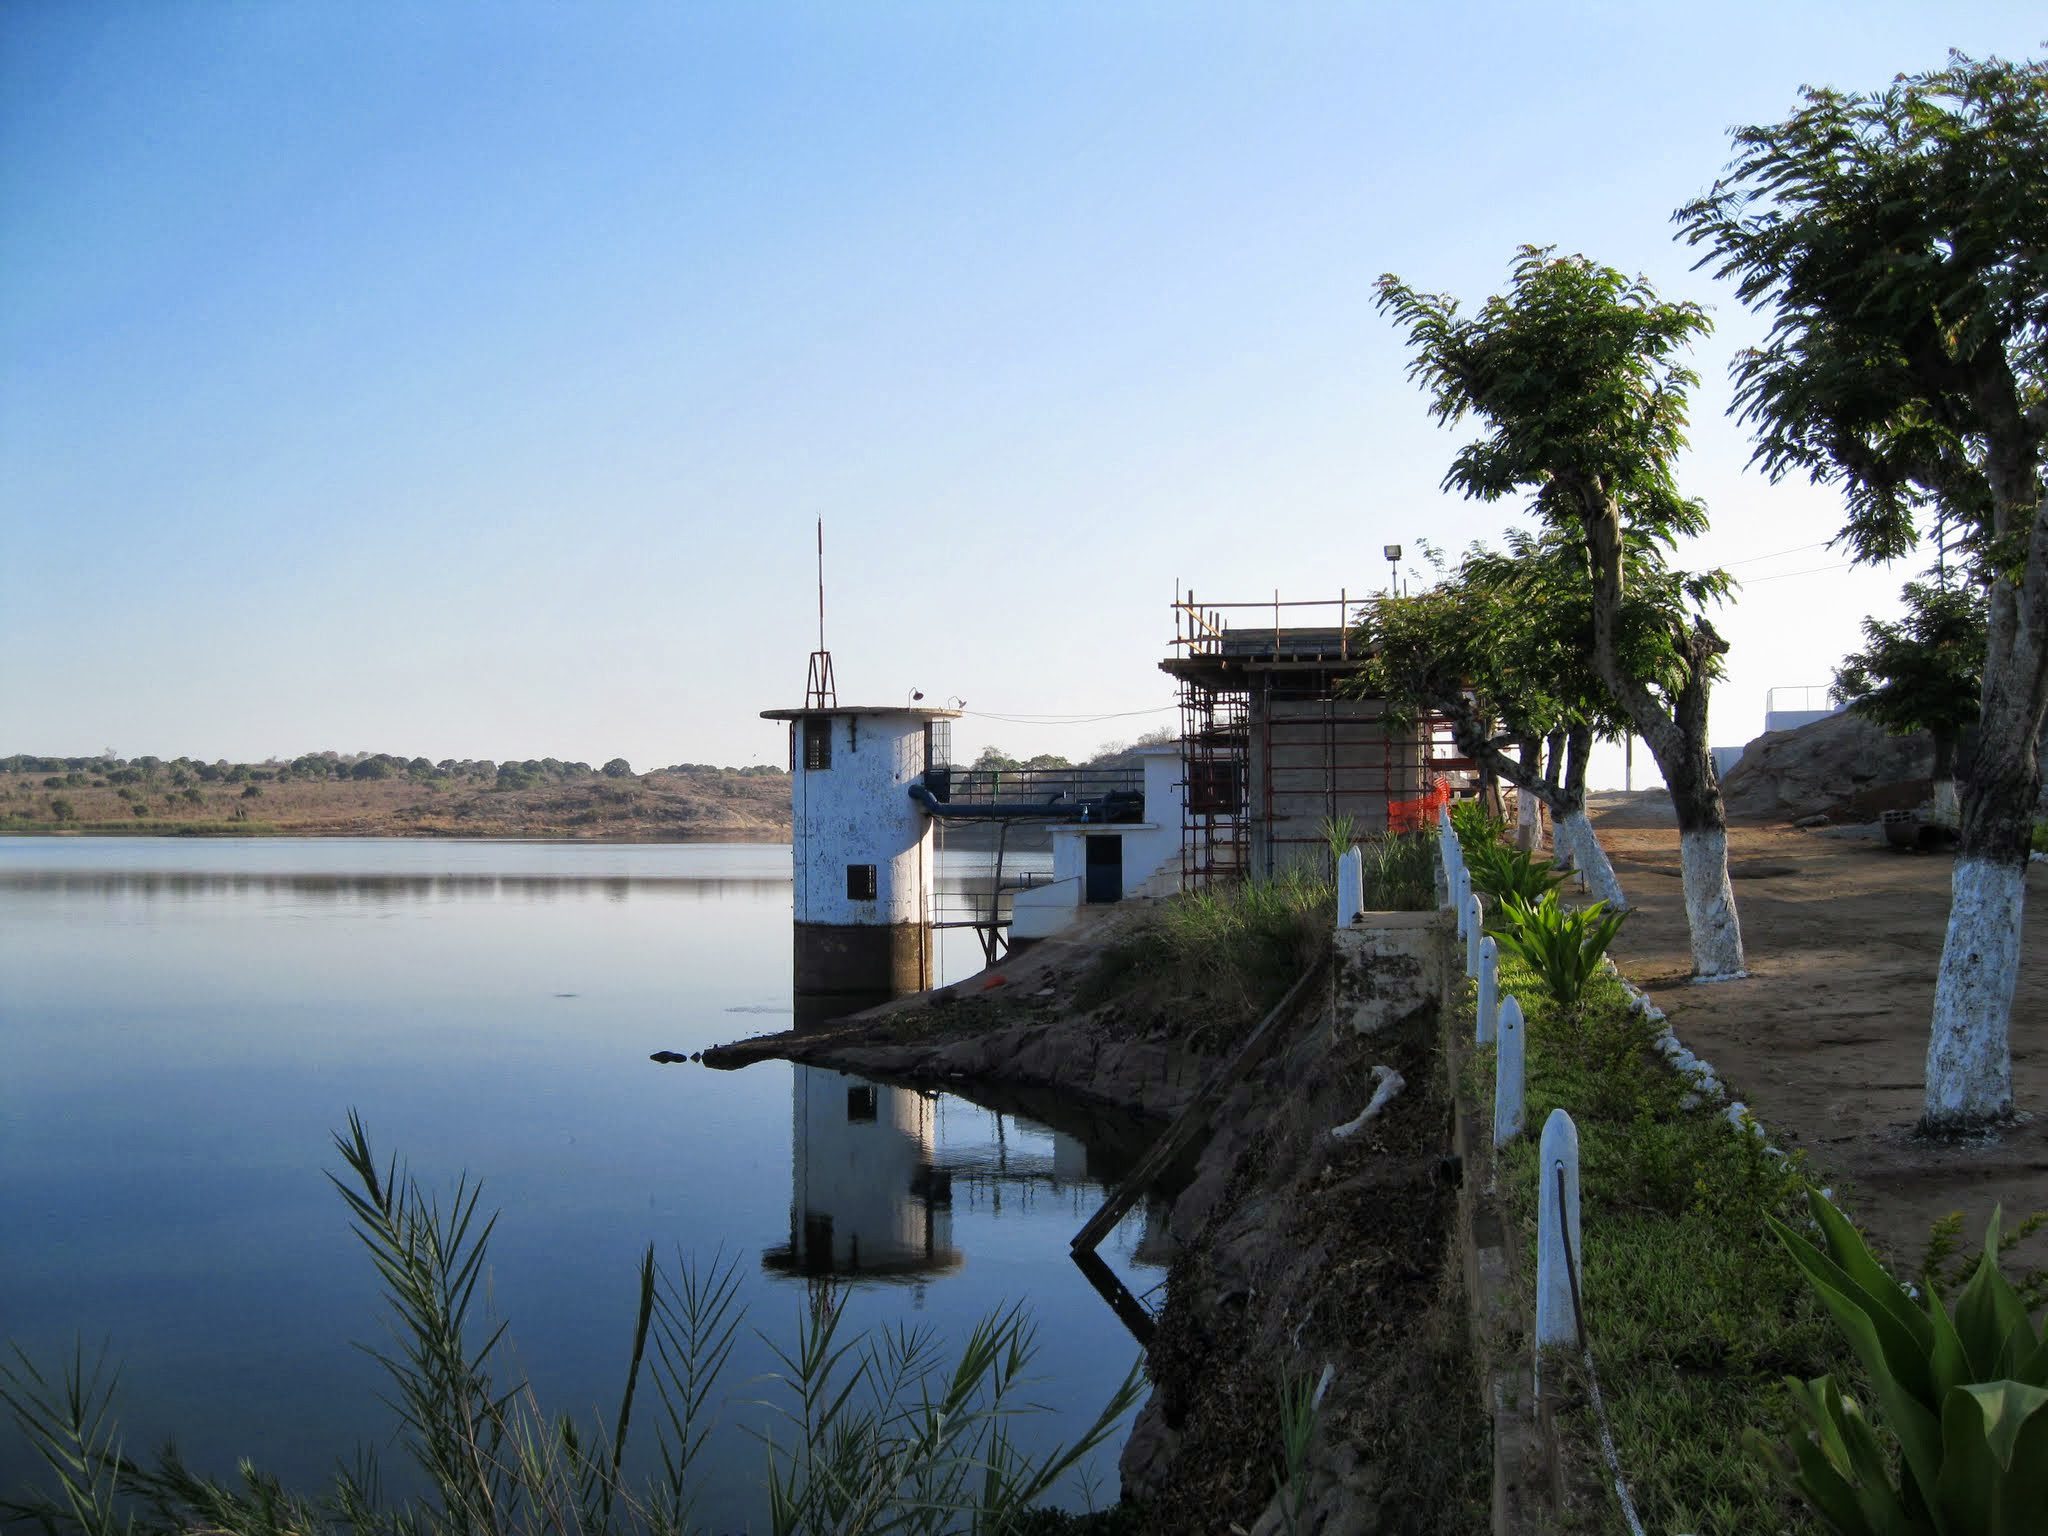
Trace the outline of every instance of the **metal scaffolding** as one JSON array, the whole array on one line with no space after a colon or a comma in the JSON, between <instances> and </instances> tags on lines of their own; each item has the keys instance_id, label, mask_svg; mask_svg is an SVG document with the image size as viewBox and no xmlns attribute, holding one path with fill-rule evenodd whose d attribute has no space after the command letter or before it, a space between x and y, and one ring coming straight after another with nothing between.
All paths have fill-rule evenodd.
<instances>
[{"instance_id":1,"label":"metal scaffolding","mask_svg":"<svg viewBox=\"0 0 2048 1536\"><path fill-rule=\"evenodd\" d=\"M1183 888L1202 889L1249 874L1263 879L1317 856L1326 845L1324 823L1350 818L1357 836L1381 836L1388 827L1390 805L1426 794L1435 781L1472 771L1450 740L1448 722L1429 715L1414 721L1394 719L1383 700L1355 694L1346 685L1365 664L1353 647L1353 631L1368 600L1332 599L1201 604L1191 592L1175 600L1174 654L1160 665L1179 682L1184 779L1182 827Z\"/></svg>"}]
</instances>

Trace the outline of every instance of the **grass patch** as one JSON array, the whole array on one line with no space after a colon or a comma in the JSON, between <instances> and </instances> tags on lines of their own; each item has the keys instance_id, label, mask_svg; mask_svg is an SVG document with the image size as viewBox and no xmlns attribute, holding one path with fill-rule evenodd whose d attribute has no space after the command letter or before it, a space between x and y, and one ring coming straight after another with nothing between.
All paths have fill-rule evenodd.
<instances>
[{"instance_id":1,"label":"grass patch","mask_svg":"<svg viewBox=\"0 0 2048 1536\"><path fill-rule=\"evenodd\" d=\"M1803 1223L1806 1180L1798 1161L1772 1157L1758 1134L1736 1134L1716 1104L1686 1104L1687 1086L1651 1048L1659 1027L1635 1012L1617 976L1605 970L1590 982L1577 1017L1552 1006L1532 971L1503 959L1500 989L1521 999L1527 1020L1526 1134L1498 1157L1498 1188L1521 1233L1527 1284L1533 1293L1539 1134L1556 1106L1571 1113L1580 1136L1586 1322L1623 1469L1648 1529L1713 1536L1819 1530L1809 1513L1742 1445L1745 1429L1776 1433L1792 1421L1782 1377L1854 1376L1854 1361L1762 1217ZM1545 1364L1546 1390L1558 1393L1559 1423L1587 1494L1573 1516L1579 1529L1610 1529L1616 1514L1598 1449L1598 1432L1576 1355ZM1478 1103L1491 1103L1493 1052L1483 1047L1470 1059L1468 1083Z\"/></svg>"},{"instance_id":2,"label":"grass patch","mask_svg":"<svg viewBox=\"0 0 2048 1536\"><path fill-rule=\"evenodd\" d=\"M1088 1010L1140 990L1230 1004L1257 1017L1271 1007L1299 975L1322 956L1335 915L1335 883L1321 872L1296 866L1269 880L1248 880L1171 898L1104 949L1076 991L1076 1005ZM1369 910L1431 910L1434 906L1434 845L1427 833L1371 839L1361 843L1365 907Z\"/></svg>"},{"instance_id":3,"label":"grass patch","mask_svg":"<svg viewBox=\"0 0 2048 1536\"><path fill-rule=\"evenodd\" d=\"M1085 1010L1131 999L1142 999L1145 1013L1173 1023L1174 1032L1211 1051L1224 1049L1280 999L1290 985L1322 956L1335 915L1334 886L1321 876L1295 869L1271 881L1248 881L1174 897L1135 920L1118 940L1105 946L1075 992L1075 1005Z\"/></svg>"},{"instance_id":4,"label":"grass patch","mask_svg":"<svg viewBox=\"0 0 2048 1536\"><path fill-rule=\"evenodd\" d=\"M1367 911L1427 911L1436 908L1435 888L1437 856L1433 834L1425 831L1375 838L1362 842L1363 906Z\"/></svg>"}]
</instances>

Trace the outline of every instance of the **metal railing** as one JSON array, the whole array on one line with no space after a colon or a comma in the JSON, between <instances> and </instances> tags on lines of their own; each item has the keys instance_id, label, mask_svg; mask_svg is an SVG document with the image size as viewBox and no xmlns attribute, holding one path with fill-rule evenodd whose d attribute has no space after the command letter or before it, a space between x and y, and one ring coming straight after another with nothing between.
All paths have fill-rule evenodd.
<instances>
[{"instance_id":1,"label":"metal railing","mask_svg":"<svg viewBox=\"0 0 2048 1536\"><path fill-rule=\"evenodd\" d=\"M1143 768L1046 768L988 769L941 765L928 773L927 782L934 795L951 804L1045 803L1101 800L1113 795L1143 794Z\"/></svg>"},{"instance_id":2,"label":"metal railing","mask_svg":"<svg viewBox=\"0 0 2048 1536\"><path fill-rule=\"evenodd\" d=\"M1809 685L1781 685L1769 688L1766 693L1766 714L1787 711L1830 710L1837 708L1832 685L1826 684ZM1779 695L1783 695L1794 702L1779 702Z\"/></svg>"},{"instance_id":3,"label":"metal railing","mask_svg":"<svg viewBox=\"0 0 2048 1536\"><path fill-rule=\"evenodd\" d=\"M1351 599L1344 589L1336 599L1283 600L1276 589L1271 601L1200 603L1192 591L1174 601L1176 632L1173 647L1189 656L1277 657L1283 654L1282 635L1286 636L1285 653L1291 654L1305 644L1327 640L1317 647L1348 660L1350 631L1361 620L1369 598Z\"/></svg>"}]
</instances>

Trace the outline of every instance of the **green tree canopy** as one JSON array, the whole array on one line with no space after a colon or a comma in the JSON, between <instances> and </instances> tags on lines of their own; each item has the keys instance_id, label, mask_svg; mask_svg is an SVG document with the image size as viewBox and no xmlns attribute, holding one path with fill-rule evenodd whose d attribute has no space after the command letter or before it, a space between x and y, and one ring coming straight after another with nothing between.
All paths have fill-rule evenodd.
<instances>
[{"instance_id":1,"label":"green tree canopy","mask_svg":"<svg viewBox=\"0 0 2048 1536\"><path fill-rule=\"evenodd\" d=\"M1580 256L1556 257L1551 248L1524 246L1511 266L1509 286L1466 318L1453 298L1416 289L1390 273L1378 279L1379 304L1407 333L1414 353L1409 372L1429 394L1432 415L1448 424L1475 417L1481 433L1455 454L1444 486L1487 501L1522 494L1545 526L1578 552L1585 581L1588 653L1597 679L1652 750L1670 793L1687 853L1682 862L1695 968L1704 977L1743 973L1740 933L1726 865L1725 812L1705 730L1709 692L1726 646L1697 604L1675 623L1659 623L1654 657L1643 655L1631 628L1630 547L1661 551L1706 527L1704 506L1678 489L1674 462L1685 441L1688 390L1698 381L1683 357L1711 325L1699 304L1663 300L1648 283Z\"/></svg>"},{"instance_id":2,"label":"green tree canopy","mask_svg":"<svg viewBox=\"0 0 2048 1536\"><path fill-rule=\"evenodd\" d=\"M1863 622L1865 649L1849 654L1835 673L1835 688L1851 710L1897 735L1927 730L1938 744L1952 745L1979 717L1979 686L1986 647L1986 614L1982 592L1967 583L1947 587L1917 581L1903 588L1907 611L1897 623L1868 618Z\"/></svg>"},{"instance_id":3,"label":"green tree canopy","mask_svg":"<svg viewBox=\"0 0 2048 1536\"><path fill-rule=\"evenodd\" d=\"M2048 435L2048 65L1951 55L1945 66L1863 95L1809 88L1791 118L1735 131L1736 156L1720 183L1675 213L1684 237L1749 305L1772 313L1767 340L1735 361L1738 412L1756 431L1756 458L1773 477L1800 471L1845 493L1843 536L1859 560L1892 560L1910 550L1929 516L1959 531L1966 556L1989 581L1978 729L1959 760L1960 839L1949 927L1937 980L1927 1071L1926 1124L1947 1130L2005 1117L2013 1109L2008 1020L2017 976L2030 828L2041 781L2038 741L2048 704L2048 527L2041 474Z\"/></svg>"}]
</instances>

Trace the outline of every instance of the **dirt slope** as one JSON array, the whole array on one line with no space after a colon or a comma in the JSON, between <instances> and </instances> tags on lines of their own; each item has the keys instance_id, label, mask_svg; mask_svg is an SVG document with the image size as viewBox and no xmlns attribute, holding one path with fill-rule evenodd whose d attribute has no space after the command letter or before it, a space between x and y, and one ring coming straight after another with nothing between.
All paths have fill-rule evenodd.
<instances>
[{"instance_id":1,"label":"dirt slope","mask_svg":"<svg viewBox=\"0 0 2048 1536\"><path fill-rule=\"evenodd\" d=\"M1731 831L1731 870L1752 974L1748 980L1703 987L1690 984L1675 829L1650 824L1656 806L1613 799L1594 816L1635 912L1616 947L1617 962L1665 1008L1679 1037L1714 1064L1781 1146L1802 1151L1895 1258L1917 1265L1932 1221L1949 1211L1964 1211L1966 1236L1978 1239L1993 1204L2002 1203L2009 1223L2048 1206L2048 882L2048 865L2030 871L2026 935L2012 1025L2016 1101L2027 1119L1998 1138L1958 1145L1916 1140L1934 982L1948 911L1952 859L1944 853L1895 853L1878 840L1772 827L1737 827ZM2021 1249L2021 1262L2048 1267L2048 1231Z\"/></svg>"}]
</instances>

